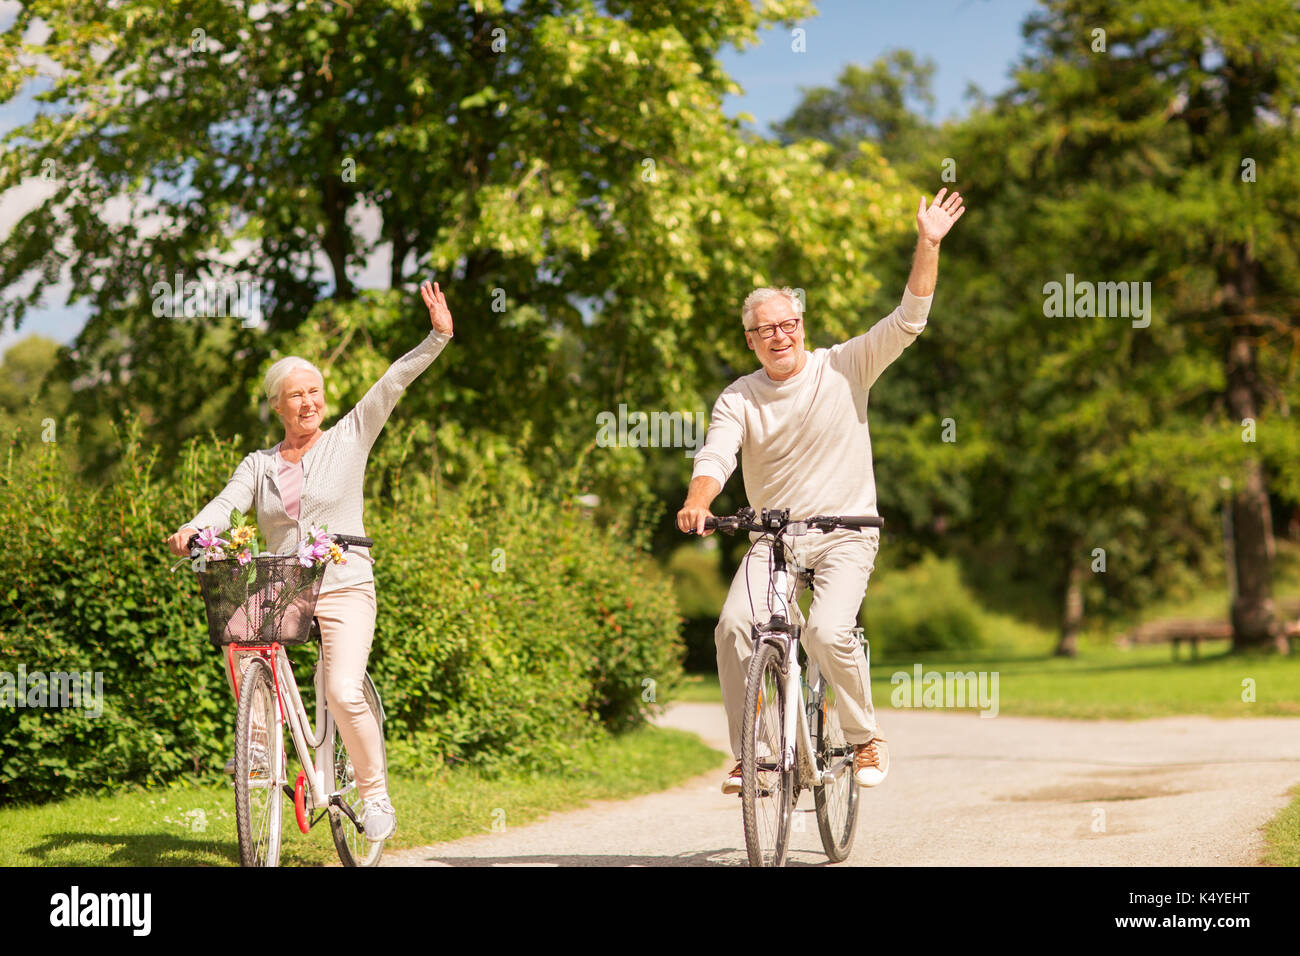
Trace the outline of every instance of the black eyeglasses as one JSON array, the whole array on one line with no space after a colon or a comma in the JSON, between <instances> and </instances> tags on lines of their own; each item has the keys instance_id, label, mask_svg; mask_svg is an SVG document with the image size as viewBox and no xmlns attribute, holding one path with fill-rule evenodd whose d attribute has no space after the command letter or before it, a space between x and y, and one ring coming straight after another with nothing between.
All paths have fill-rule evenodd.
<instances>
[{"instance_id":1,"label":"black eyeglasses","mask_svg":"<svg viewBox=\"0 0 1300 956\"><path fill-rule=\"evenodd\" d=\"M763 340L767 340L775 337L777 327L787 335L791 335L797 329L801 318L794 318L775 324L759 326L744 330L747 332L757 332Z\"/></svg>"}]
</instances>

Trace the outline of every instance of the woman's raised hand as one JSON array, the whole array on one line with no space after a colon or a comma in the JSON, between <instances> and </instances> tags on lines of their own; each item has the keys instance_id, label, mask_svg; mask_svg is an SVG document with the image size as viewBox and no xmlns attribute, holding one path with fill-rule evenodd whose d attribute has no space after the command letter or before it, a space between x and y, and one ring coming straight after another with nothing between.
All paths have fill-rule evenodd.
<instances>
[{"instance_id":1,"label":"woman's raised hand","mask_svg":"<svg viewBox=\"0 0 1300 956\"><path fill-rule=\"evenodd\" d=\"M430 283L426 281L420 287L420 291L425 304L429 310L432 327L438 332L445 335L453 335L453 324L452 317L444 296L437 283Z\"/></svg>"}]
</instances>

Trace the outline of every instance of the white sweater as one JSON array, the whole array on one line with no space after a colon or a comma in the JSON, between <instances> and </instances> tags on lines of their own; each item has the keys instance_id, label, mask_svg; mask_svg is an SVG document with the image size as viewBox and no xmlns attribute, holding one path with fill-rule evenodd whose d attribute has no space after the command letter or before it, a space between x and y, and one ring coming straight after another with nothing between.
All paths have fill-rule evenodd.
<instances>
[{"instance_id":1,"label":"white sweater","mask_svg":"<svg viewBox=\"0 0 1300 956\"><path fill-rule=\"evenodd\" d=\"M347 415L323 433L302 458L303 476L298 520L287 515L276 481L275 448L254 451L244 458L225 487L187 526L201 530L210 526L219 533L229 528L230 510L256 511L258 527L269 553L293 553L312 526L328 525L330 533L366 536L363 519L363 480L370 450L404 390L437 357L451 337L432 331L418 346L395 362ZM368 548L352 548L344 565L327 564L322 593L374 580Z\"/></svg>"},{"instance_id":2,"label":"white sweater","mask_svg":"<svg viewBox=\"0 0 1300 956\"><path fill-rule=\"evenodd\" d=\"M762 368L735 381L717 397L704 445L694 459L693 477L708 475L724 486L735 468L739 451L747 500L755 510L789 508L793 520L818 514L877 515L877 499L867 415L869 389L880 374L923 331L933 296L919 297L905 289L900 306L866 332L834 347L809 352L803 369L786 381L774 382Z\"/></svg>"}]
</instances>

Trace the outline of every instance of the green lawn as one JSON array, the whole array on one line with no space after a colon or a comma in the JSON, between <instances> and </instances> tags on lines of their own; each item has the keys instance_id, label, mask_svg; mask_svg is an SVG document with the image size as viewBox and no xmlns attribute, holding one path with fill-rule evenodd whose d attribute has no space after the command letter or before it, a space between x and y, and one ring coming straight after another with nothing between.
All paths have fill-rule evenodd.
<instances>
[{"instance_id":1,"label":"green lawn","mask_svg":"<svg viewBox=\"0 0 1300 956\"><path fill-rule=\"evenodd\" d=\"M1117 648L1085 647L1074 660L1045 655L902 659L871 662L873 699L879 712L894 709L895 695L906 705L913 700L903 681L890 683L896 673L915 681L915 663L921 663L924 687L927 673L986 673L986 687L992 692L992 676L997 675L997 702L999 714L1044 716L1083 719L1131 719L1188 714L1230 717L1271 716L1300 716L1300 663L1279 656L1239 657L1228 655L1226 641L1205 646L1199 659L1173 661L1168 646L1144 646L1125 651ZM721 701L717 674L690 674L677 694L682 700ZM1254 701L1242 699L1251 687L1246 681L1253 681Z\"/></svg>"},{"instance_id":2,"label":"green lawn","mask_svg":"<svg viewBox=\"0 0 1300 956\"><path fill-rule=\"evenodd\" d=\"M513 774L490 779L467 768L447 771L428 781L395 777L389 782L392 801L398 811L399 831L388 845L396 849L419 846L527 823L553 811L575 809L588 800L624 798L671 787L722 764L724 755L703 745L694 735L664 728L644 728L585 748L579 757L579 770L561 775ZM110 797L82 797L34 807L0 809L0 865L129 866L238 866L232 787L228 784L204 787L182 786ZM282 865L337 865L338 859L325 821L304 836L295 826L291 804L286 799Z\"/></svg>"}]
</instances>

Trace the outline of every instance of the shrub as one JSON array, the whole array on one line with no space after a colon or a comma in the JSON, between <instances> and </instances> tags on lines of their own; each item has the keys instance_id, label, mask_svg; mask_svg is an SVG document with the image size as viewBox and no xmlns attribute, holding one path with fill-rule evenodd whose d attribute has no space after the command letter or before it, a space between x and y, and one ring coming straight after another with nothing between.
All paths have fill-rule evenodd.
<instances>
[{"instance_id":1,"label":"shrub","mask_svg":"<svg viewBox=\"0 0 1300 956\"><path fill-rule=\"evenodd\" d=\"M976 648L980 643L981 608L963 583L957 564L927 554L920 562L904 570L893 571L870 583L860 616L875 659L933 651L961 651Z\"/></svg>"}]
</instances>

